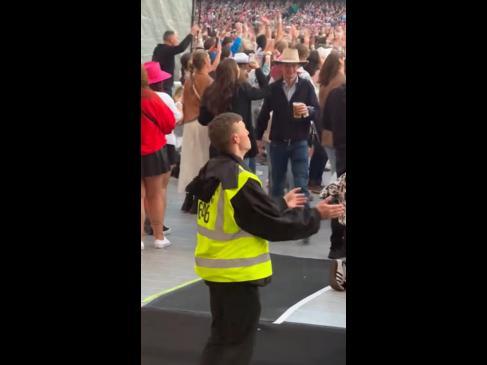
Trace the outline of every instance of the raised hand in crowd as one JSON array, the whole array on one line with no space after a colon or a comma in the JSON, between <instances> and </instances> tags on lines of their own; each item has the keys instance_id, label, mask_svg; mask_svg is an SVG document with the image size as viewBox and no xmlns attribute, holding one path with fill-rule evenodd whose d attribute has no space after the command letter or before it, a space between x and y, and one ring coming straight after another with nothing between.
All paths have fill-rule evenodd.
<instances>
[{"instance_id":1,"label":"raised hand in crowd","mask_svg":"<svg viewBox=\"0 0 487 365\"><path fill-rule=\"evenodd\" d=\"M200 27L196 24L194 24L191 29L191 34L192 32L193 36L197 36L198 32L200 31Z\"/></svg>"},{"instance_id":2,"label":"raised hand in crowd","mask_svg":"<svg viewBox=\"0 0 487 365\"><path fill-rule=\"evenodd\" d=\"M235 28L236 30L238 35L241 35L243 30L242 25L242 23L238 22L235 24Z\"/></svg>"},{"instance_id":3,"label":"raised hand in crowd","mask_svg":"<svg viewBox=\"0 0 487 365\"><path fill-rule=\"evenodd\" d=\"M250 69L254 69L254 70L259 68L259 67L258 63L254 60L250 61L252 62L248 62L250 63L248 64Z\"/></svg>"},{"instance_id":4,"label":"raised hand in crowd","mask_svg":"<svg viewBox=\"0 0 487 365\"><path fill-rule=\"evenodd\" d=\"M291 40L294 41L297 39L298 35L298 31L295 25L293 24L290 29L290 32Z\"/></svg>"}]
</instances>

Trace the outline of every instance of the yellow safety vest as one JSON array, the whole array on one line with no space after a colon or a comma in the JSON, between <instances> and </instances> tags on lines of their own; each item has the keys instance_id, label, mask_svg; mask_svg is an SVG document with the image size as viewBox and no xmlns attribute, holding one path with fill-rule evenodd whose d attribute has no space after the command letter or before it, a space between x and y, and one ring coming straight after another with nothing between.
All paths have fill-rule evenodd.
<instances>
[{"instance_id":1,"label":"yellow safety vest","mask_svg":"<svg viewBox=\"0 0 487 365\"><path fill-rule=\"evenodd\" d=\"M249 178L254 179L262 186L261 182L257 176L239 166L238 186L233 189L223 189L220 183L208 204L198 199L197 228L197 243L195 251L195 271L202 279L214 282L241 282L262 279L272 275L272 268L269 251L269 245L267 240L260 238L240 229L234 218L234 209L230 202L233 198L245 184Z\"/></svg>"}]
</instances>

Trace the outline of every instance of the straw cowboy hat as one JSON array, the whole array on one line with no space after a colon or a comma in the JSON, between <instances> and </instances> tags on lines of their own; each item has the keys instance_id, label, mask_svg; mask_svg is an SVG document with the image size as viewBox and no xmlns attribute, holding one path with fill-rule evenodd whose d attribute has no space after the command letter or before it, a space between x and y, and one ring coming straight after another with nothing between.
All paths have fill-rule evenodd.
<instances>
[{"instance_id":1,"label":"straw cowboy hat","mask_svg":"<svg viewBox=\"0 0 487 365\"><path fill-rule=\"evenodd\" d=\"M308 61L300 61L298 51L297 49L290 48L286 48L278 59L273 62L276 64L298 64L303 65L308 63Z\"/></svg>"}]
</instances>

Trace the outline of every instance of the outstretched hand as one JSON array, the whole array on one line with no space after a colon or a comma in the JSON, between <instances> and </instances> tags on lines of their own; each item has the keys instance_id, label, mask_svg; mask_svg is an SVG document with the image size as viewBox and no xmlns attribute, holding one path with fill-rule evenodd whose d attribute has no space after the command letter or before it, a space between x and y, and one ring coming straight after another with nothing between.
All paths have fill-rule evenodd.
<instances>
[{"instance_id":1,"label":"outstretched hand","mask_svg":"<svg viewBox=\"0 0 487 365\"><path fill-rule=\"evenodd\" d=\"M299 193L297 192L301 190L300 186L291 190L284 196L284 200L285 200L288 207L289 208L304 207L308 200L308 199L304 193Z\"/></svg>"},{"instance_id":2,"label":"outstretched hand","mask_svg":"<svg viewBox=\"0 0 487 365\"><path fill-rule=\"evenodd\" d=\"M331 196L326 199L318 203L315 208L318 210L322 219L332 219L337 218L341 216L345 213L345 209L343 205L344 204L330 204L332 199L332 197Z\"/></svg>"}]
</instances>

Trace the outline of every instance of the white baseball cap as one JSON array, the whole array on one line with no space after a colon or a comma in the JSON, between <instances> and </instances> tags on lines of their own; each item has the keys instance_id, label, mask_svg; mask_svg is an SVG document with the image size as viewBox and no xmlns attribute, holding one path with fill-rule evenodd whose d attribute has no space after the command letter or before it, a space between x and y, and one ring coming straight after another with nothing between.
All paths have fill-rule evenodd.
<instances>
[{"instance_id":1,"label":"white baseball cap","mask_svg":"<svg viewBox=\"0 0 487 365\"><path fill-rule=\"evenodd\" d=\"M236 53L233 58L236 62L238 64L248 64L249 62L249 57L247 54L243 53Z\"/></svg>"}]
</instances>

